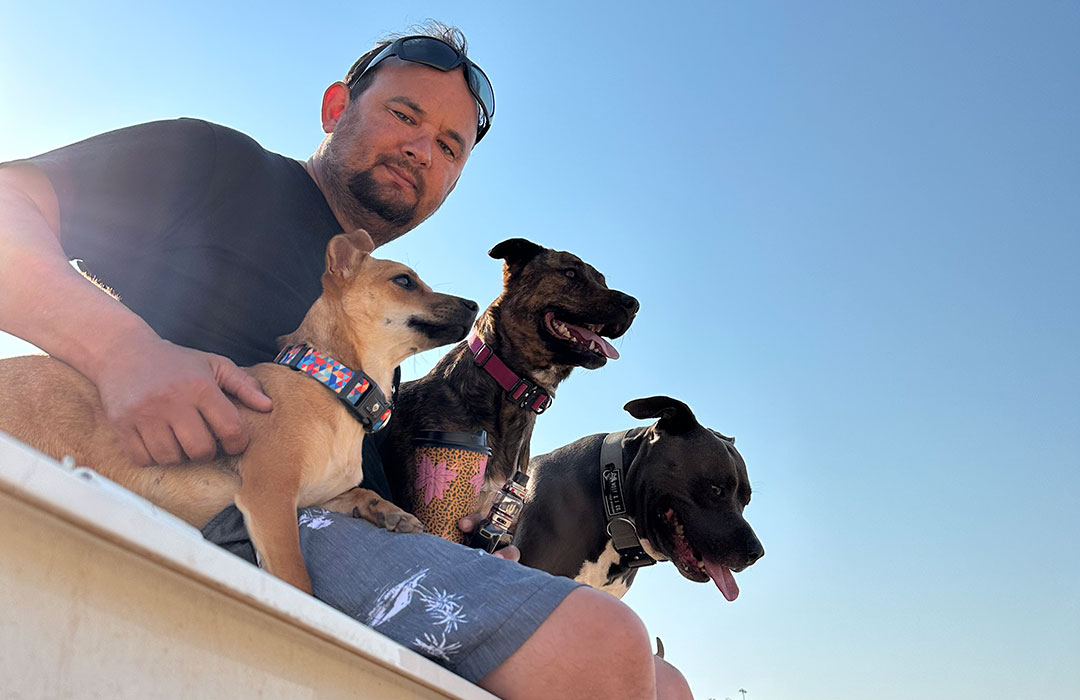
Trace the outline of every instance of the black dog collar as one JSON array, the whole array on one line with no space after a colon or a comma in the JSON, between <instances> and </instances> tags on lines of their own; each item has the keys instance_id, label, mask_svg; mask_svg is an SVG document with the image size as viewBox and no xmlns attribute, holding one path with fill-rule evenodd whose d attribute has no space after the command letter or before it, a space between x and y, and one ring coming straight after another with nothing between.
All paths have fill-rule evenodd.
<instances>
[{"instance_id":1,"label":"black dog collar","mask_svg":"<svg viewBox=\"0 0 1080 700\"><path fill-rule=\"evenodd\" d=\"M311 376L332 390L369 432L374 433L384 427L391 417L392 403L373 380L360 370L353 370L305 343L284 347L273 361ZM400 377L400 368L396 368L392 392L395 391Z\"/></svg>"},{"instance_id":2,"label":"black dog collar","mask_svg":"<svg viewBox=\"0 0 1080 700\"><path fill-rule=\"evenodd\" d=\"M621 556L621 565L634 568L656 564L655 560L645 552L634 522L627 512L623 488L624 476L622 441L628 430L609 434L605 436L600 455L600 466L602 495L607 521L607 533L611 537L615 549Z\"/></svg>"}]
</instances>

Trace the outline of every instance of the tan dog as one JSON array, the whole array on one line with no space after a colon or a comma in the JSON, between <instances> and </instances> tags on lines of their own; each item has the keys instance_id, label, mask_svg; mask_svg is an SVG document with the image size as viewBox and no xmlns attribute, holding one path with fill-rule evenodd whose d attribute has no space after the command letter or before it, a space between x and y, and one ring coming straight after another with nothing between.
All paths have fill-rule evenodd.
<instances>
[{"instance_id":1,"label":"tan dog","mask_svg":"<svg viewBox=\"0 0 1080 700\"><path fill-rule=\"evenodd\" d=\"M107 422L95 387L72 367L50 357L36 356L0 360L0 429L55 458L68 455L200 528L230 503L238 505L265 570L310 594L311 584L300 552L296 508L332 501L327 506L397 531L420 531L419 521L369 491L352 487L361 482L363 426L333 391L311 377L280 364L262 363L247 369L273 401L273 411L264 414L238 406L252 436L245 452L238 456L221 456L209 462L140 468L126 457L112 428ZM404 264L371 258L372 241L364 231L334 237L327 246L323 291L294 333L279 339L283 347L304 342L350 368L366 373L389 397L395 368L412 354L462 339L475 319L478 306L469 300L434 292Z\"/></svg>"}]
</instances>

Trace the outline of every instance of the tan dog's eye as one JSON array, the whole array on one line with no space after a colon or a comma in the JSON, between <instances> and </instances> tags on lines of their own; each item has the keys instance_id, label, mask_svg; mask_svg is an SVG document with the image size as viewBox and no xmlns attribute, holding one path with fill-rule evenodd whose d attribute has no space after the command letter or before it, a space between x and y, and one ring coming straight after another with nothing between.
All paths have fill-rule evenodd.
<instances>
[{"instance_id":1,"label":"tan dog's eye","mask_svg":"<svg viewBox=\"0 0 1080 700\"><path fill-rule=\"evenodd\" d=\"M391 281L400 286L406 289L412 289L416 287L416 282L408 275L403 274L393 277Z\"/></svg>"},{"instance_id":2,"label":"tan dog's eye","mask_svg":"<svg viewBox=\"0 0 1080 700\"><path fill-rule=\"evenodd\" d=\"M575 278L576 274L576 272L572 269L566 269L568 270L564 270L564 275L569 278Z\"/></svg>"}]
</instances>

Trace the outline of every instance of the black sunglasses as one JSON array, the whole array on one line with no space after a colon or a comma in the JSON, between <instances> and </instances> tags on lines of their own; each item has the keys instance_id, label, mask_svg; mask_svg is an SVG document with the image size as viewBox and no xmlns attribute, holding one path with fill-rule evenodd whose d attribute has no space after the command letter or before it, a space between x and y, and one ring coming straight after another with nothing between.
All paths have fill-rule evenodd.
<instances>
[{"instance_id":1,"label":"black sunglasses","mask_svg":"<svg viewBox=\"0 0 1080 700\"><path fill-rule=\"evenodd\" d=\"M451 45L435 37L423 36L410 36L397 39L378 52L362 70L352 75L358 66L353 66L347 79L347 85L351 88L365 75L372 71L380 62L392 56L407 61L421 64L446 72L450 71L459 66L463 66L468 87L480 107L478 121L476 143L480 141L489 129L495 112L495 102L492 84L482 69Z\"/></svg>"}]
</instances>

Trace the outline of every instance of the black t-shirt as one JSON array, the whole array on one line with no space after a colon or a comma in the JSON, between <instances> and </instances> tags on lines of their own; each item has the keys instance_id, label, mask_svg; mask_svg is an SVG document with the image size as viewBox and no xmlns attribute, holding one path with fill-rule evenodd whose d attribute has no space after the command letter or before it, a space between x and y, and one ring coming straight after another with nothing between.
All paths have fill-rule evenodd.
<instances>
[{"instance_id":1,"label":"black t-shirt","mask_svg":"<svg viewBox=\"0 0 1080 700\"><path fill-rule=\"evenodd\" d=\"M276 337L294 331L319 293L326 243L342 230L320 191L299 161L266 151L245 134L191 118L145 124L106 133L31 159L50 178L60 202L61 243L69 258L81 260L85 271L112 289L126 305L148 322L160 336L178 344L226 356L243 366L271 360L277 352Z\"/></svg>"},{"instance_id":2,"label":"black t-shirt","mask_svg":"<svg viewBox=\"0 0 1080 700\"><path fill-rule=\"evenodd\" d=\"M299 161L267 151L246 135L225 127L191 118L143 124L102 134L28 160L46 173L58 196L62 246L69 258L81 260L82 269L105 285L164 338L183 346L224 355L243 367L275 358L277 337L295 330L320 292L326 243L342 230L318 187ZM375 450L365 449L365 486L390 496Z\"/></svg>"}]
</instances>

